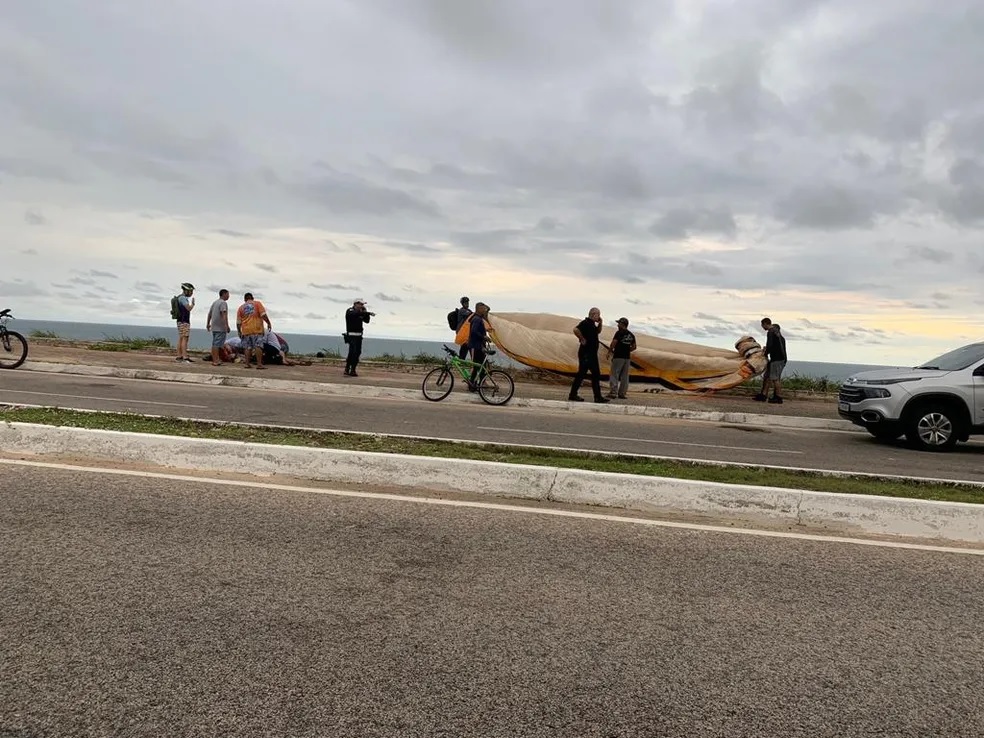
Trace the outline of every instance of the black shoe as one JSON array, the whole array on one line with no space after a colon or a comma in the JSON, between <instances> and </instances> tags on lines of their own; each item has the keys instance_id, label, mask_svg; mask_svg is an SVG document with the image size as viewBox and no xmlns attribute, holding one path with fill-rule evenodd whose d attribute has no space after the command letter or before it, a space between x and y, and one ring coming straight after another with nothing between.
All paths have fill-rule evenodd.
<instances>
[{"instance_id":1,"label":"black shoe","mask_svg":"<svg viewBox=\"0 0 984 738\"><path fill-rule=\"evenodd\" d=\"M782 404L784 399L780 396L774 396L769 399L768 398L768 403L773 404Z\"/></svg>"},{"instance_id":2,"label":"black shoe","mask_svg":"<svg viewBox=\"0 0 984 738\"><path fill-rule=\"evenodd\" d=\"M568 401L573 402L584 402L583 398L579 396L569 396Z\"/></svg>"},{"instance_id":3,"label":"black shoe","mask_svg":"<svg viewBox=\"0 0 984 738\"><path fill-rule=\"evenodd\" d=\"M355 370L353 368L353 370L349 372L349 376L352 377L357 377L359 376Z\"/></svg>"},{"instance_id":4,"label":"black shoe","mask_svg":"<svg viewBox=\"0 0 984 738\"><path fill-rule=\"evenodd\" d=\"M759 393L759 394L754 395L753 400L761 402L767 401L767 397L763 394Z\"/></svg>"},{"instance_id":5,"label":"black shoe","mask_svg":"<svg viewBox=\"0 0 984 738\"><path fill-rule=\"evenodd\" d=\"M594 398L594 403L607 403L611 401L609 398L601 396Z\"/></svg>"}]
</instances>

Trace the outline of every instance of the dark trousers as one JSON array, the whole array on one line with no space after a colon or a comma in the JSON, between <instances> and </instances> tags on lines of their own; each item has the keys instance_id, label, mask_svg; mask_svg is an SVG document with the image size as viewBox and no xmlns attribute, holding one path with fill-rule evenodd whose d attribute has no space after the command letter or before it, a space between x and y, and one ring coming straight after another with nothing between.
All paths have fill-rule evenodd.
<instances>
[{"instance_id":1,"label":"dark trousers","mask_svg":"<svg viewBox=\"0 0 984 738\"><path fill-rule=\"evenodd\" d=\"M472 346L470 349L472 353L471 361L477 364L482 364L486 358L486 352L484 351L484 347L478 347ZM470 380L473 385L478 381L480 372L485 373L480 367L476 366L472 371Z\"/></svg>"},{"instance_id":2,"label":"dark trousers","mask_svg":"<svg viewBox=\"0 0 984 738\"><path fill-rule=\"evenodd\" d=\"M470 350L469 345L466 343L460 346L458 354L459 359L464 359L467 357Z\"/></svg>"},{"instance_id":3,"label":"dark trousers","mask_svg":"<svg viewBox=\"0 0 984 738\"><path fill-rule=\"evenodd\" d=\"M600 384L600 371L597 347L587 350L579 349L578 354L578 370L571 388L569 396L572 398L576 396L589 371L591 374L591 385L595 399L599 399L602 397Z\"/></svg>"},{"instance_id":4,"label":"dark trousers","mask_svg":"<svg viewBox=\"0 0 984 738\"><path fill-rule=\"evenodd\" d=\"M361 357L363 338L362 336L349 336L348 343L349 348L346 363L346 369L353 372L355 371Z\"/></svg>"}]
</instances>

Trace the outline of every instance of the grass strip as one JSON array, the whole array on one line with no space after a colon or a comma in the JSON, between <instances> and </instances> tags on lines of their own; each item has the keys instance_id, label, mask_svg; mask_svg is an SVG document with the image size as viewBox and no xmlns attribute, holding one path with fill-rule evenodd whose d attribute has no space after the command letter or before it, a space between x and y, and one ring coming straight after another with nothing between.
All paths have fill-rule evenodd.
<instances>
[{"instance_id":1,"label":"grass strip","mask_svg":"<svg viewBox=\"0 0 984 738\"><path fill-rule=\"evenodd\" d=\"M143 433L205 439L225 440L306 447L487 461L718 482L730 484L747 484L827 492L886 496L903 498L984 504L984 486L849 476L828 476L812 472L800 472L763 467L738 467L577 451L568 451L478 443L423 440L366 434L353 434L301 429L282 429L120 413L106 413L50 408L12 408L0 410L0 421Z\"/></svg>"}]
</instances>

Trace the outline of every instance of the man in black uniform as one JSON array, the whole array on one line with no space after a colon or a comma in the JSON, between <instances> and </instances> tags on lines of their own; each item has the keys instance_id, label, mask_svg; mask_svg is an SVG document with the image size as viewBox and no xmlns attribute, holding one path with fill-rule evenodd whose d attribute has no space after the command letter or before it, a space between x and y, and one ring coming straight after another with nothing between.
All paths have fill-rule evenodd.
<instances>
[{"instance_id":1,"label":"man in black uniform","mask_svg":"<svg viewBox=\"0 0 984 738\"><path fill-rule=\"evenodd\" d=\"M573 333L577 336L580 343L578 350L578 371L571 388L569 396L570 401L580 402L584 400L577 393L588 372L591 371L594 400L597 404L609 402L608 398L602 396L600 384L600 371L598 354L599 346L599 335L603 324L599 307L592 307L588 313L588 317L583 320L574 328Z\"/></svg>"},{"instance_id":2,"label":"man in black uniform","mask_svg":"<svg viewBox=\"0 0 984 738\"><path fill-rule=\"evenodd\" d=\"M362 352L363 334L363 325L370 323L370 318L376 314L368 311L363 300L359 299L354 301L353 306L347 310L345 314L346 328L345 339L349 347L344 375L354 377L358 376L356 369Z\"/></svg>"}]
</instances>

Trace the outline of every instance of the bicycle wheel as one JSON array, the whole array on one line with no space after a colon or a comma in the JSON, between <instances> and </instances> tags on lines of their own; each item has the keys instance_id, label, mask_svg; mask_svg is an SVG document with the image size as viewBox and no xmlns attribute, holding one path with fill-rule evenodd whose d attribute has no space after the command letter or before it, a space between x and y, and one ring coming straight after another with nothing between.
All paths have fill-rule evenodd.
<instances>
[{"instance_id":1,"label":"bicycle wheel","mask_svg":"<svg viewBox=\"0 0 984 738\"><path fill-rule=\"evenodd\" d=\"M28 344L26 339L19 333L12 331L5 331L0 337L0 369L14 369L22 365L26 359L28 354Z\"/></svg>"},{"instance_id":2,"label":"bicycle wheel","mask_svg":"<svg viewBox=\"0 0 984 738\"><path fill-rule=\"evenodd\" d=\"M514 392L514 382L509 374L501 370L488 370L480 381L478 391L482 400L491 405L503 405L510 400Z\"/></svg>"},{"instance_id":3,"label":"bicycle wheel","mask_svg":"<svg viewBox=\"0 0 984 738\"><path fill-rule=\"evenodd\" d=\"M422 385L422 391L425 398L431 401L441 401L449 395L453 388L455 379L454 376L448 367L437 367L429 372L424 378Z\"/></svg>"}]
</instances>

